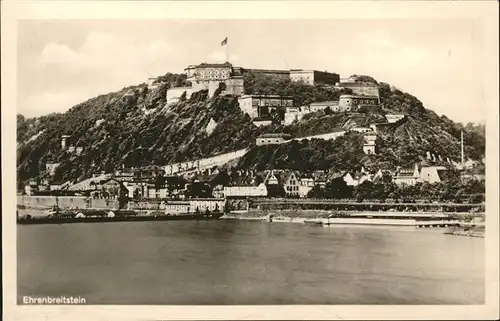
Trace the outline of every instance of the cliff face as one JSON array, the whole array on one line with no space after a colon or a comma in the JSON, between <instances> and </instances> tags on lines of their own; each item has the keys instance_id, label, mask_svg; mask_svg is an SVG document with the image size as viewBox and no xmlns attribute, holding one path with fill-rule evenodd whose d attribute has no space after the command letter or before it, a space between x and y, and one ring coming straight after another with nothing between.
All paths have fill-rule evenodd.
<instances>
[{"instance_id":1,"label":"cliff face","mask_svg":"<svg viewBox=\"0 0 500 321\"><path fill-rule=\"evenodd\" d=\"M27 119L19 114L17 120L17 170L19 182L46 174L46 163L60 163L55 172L54 180L82 179L100 171L110 172L123 166L135 166L146 163L164 165L173 162L203 158L252 146L251 151L238 163L240 167L290 166L303 158L311 161L300 166L325 167L337 167L341 169L349 164L385 161L405 165L425 157L427 151L457 160L460 156L460 131L463 126L424 108L418 99L382 83L379 84L382 107L365 113L339 114L320 112L308 115L301 121L288 126L255 127L248 115L241 113L236 96L217 96L209 99L206 92L199 92L170 106L166 106L166 91L173 84L182 86L184 80L180 75L166 74L158 86L150 88L144 84L125 88L120 91L99 96L75 106L65 113ZM386 113L407 113L407 121L379 138L379 155L367 157L362 153L360 136L355 134L333 141L294 143L277 146L254 147L255 137L266 132L288 132L296 137L326 133L335 130L363 126L376 122L384 122ZM465 139L467 156L476 159L484 155L484 135L475 127L466 129ZM66 150L61 149L61 135L68 135ZM67 151L71 146L84 148L80 153ZM304 91L296 90L298 96Z\"/></svg>"}]
</instances>

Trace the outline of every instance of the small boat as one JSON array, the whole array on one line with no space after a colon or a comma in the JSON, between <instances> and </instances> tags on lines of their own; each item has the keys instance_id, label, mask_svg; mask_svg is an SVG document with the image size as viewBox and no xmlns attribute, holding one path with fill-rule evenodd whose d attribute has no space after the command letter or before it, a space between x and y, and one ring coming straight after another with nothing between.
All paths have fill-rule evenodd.
<instances>
[{"instance_id":1,"label":"small boat","mask_svg":"<svg viewBox=\"0 0 500 321\"><path fill-rule=\"evenodd\" d=\"M319 220L304 220L305 225L306 224L315 225L322 225L323 223L323 221Z\"/></svg>"}]
</instances>

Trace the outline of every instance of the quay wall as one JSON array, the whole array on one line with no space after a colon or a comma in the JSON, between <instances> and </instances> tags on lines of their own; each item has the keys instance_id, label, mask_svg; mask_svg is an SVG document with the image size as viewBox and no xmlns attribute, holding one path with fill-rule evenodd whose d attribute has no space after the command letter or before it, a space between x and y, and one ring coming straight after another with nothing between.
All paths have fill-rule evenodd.
<instances>
[{"instance_id":1,"label":"quay wall","mask_svg":"<svg viewBox=\"0 0 500 321\"><path fill-rule=\"evenodd\" d=\"M84 196L59 196L56 202L56 198L52 196L33 196L17 195L17 205L26 207L27 208L49 208L58 204L59 207L64 209L71 208L79 208L84 209L84 208L107 209L118 209L118 199L110 199L88 198Z\"/></svg>"},{"instance_id":2,"label":"quay wall","mask_svg":"<svg viewBox=\"0 0 500 321\"><path fill-rule=\"evenodd\" d=\"M55 197L51 196L31 196L17 195L17 205L36 208L39 207L54 207L57 203L59 207L64 208L76 207L81 208L88 208L87 197L81 196L64 196L58 197L57 202Z\"/></svg>"},{"instance_id":3,"label":"quay wall","mask_svg":"<svg viewBox=\"0 0 500 321\"><path fill-rule=\"evenodd\" d=\"M151 200L153 201L129 201L128 204L127 209L132 210L144 209L147 210L165 210L165 203L160 201L155 201Z\"/></svg>"},{"instance_id":4,"label":"quay wall","mask_svg":"<svg viewBox=\"0 0 500 321\"><path fill-rule=\"evenodd\" d=\"M58 206L62 209L119 209L119 201L115 199L89 198L82 196L58 196ZM27 209L46 209L51 208L56 205L56 197L50 196L33 196L17 195L17 205L22 206ZM137 210L165 210L167 207L165 200L152 199L154 200L134 200L128 201L128 204L124 205L122 209ZM213 210L216 203L220 210L223 210L225 206L225 200L220 198L212 198L208 199L191 199L186 201L193 210L193 211L198 207L200 211L206 209ZM246 202L241 206L246 208ZM169 203L175 203L176 201L166 202Z\"/></svg>"}]
</instances>

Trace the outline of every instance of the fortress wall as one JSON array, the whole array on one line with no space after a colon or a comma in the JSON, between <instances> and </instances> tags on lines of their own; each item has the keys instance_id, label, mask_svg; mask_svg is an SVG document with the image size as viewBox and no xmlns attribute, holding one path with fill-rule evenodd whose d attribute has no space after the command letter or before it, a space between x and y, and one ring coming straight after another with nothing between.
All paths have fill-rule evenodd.
<instances>
[{"instance_id":1,"label":"fortress wall","mask_svg":"<svg viewBox=\"0 0 500 321\"><path fill-rule=\"evenodd\" d=\"M182 171L194 169L198 169L202 170L210 168L214 166L220 166L225 164L230 161L243 156L247 151L247 149L242 149L233 152L222 154L207 158L191 161L181 162L183 163L170 164L163 167L168 175L178 173Z\"/></svg>"},{"instance_id":2,"label":"fortress wall","mask_svg":"<svg viewBox=\"0 0 500 321\"><path fill-rule=\"evenodd\" d=\"M238 158L244 155L247 151L247 149L243 149L233 152L222 154L215 156L209 158L201 159L199 163L200 167L207 168L214 166L219 166L225 164L230 161L236 158Z\"/></svg>"},{"instance_id":3,"label":"fortress wall","mask_svg":"<svg viewBox=\"0 0 500 321\"><path fill-rule=\"evenodd\" d=\"M345 131L341 131L339 132L335 132L323 134L309 136L297 138L293 140L312 139L317 139L332 140L344 135L345 133Z\"/></svg>"}]
</instances>

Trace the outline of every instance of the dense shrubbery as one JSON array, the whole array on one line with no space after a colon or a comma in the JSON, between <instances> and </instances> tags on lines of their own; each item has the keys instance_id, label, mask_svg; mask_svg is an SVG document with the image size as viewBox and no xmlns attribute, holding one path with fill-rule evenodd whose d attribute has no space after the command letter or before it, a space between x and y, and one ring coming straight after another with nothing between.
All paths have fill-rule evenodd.
<instances>
[{"instance_id":1,"label":"dense shrubbery","mask_svg":"<svg viewBox=\"0 0 500 321\"><path fill-rule=\"evenodd\" d=\"M431 184L426 182L413 185L403 185L399 186L390 181L378 183L374 183L370 181L366 181L356 187L348 186L342 178L337 178L328 183L323 189L316 185L308 194L308 197L321 198L356 199L357 201L370 200L383 200L390 199L403 202L411 202L421 199L439 201L465 202L474 203L483 202L484 198L485 186L484 181L471 181L463 182L457 179L451 179L444 182Z\"/></svg>"}]
</instances>

